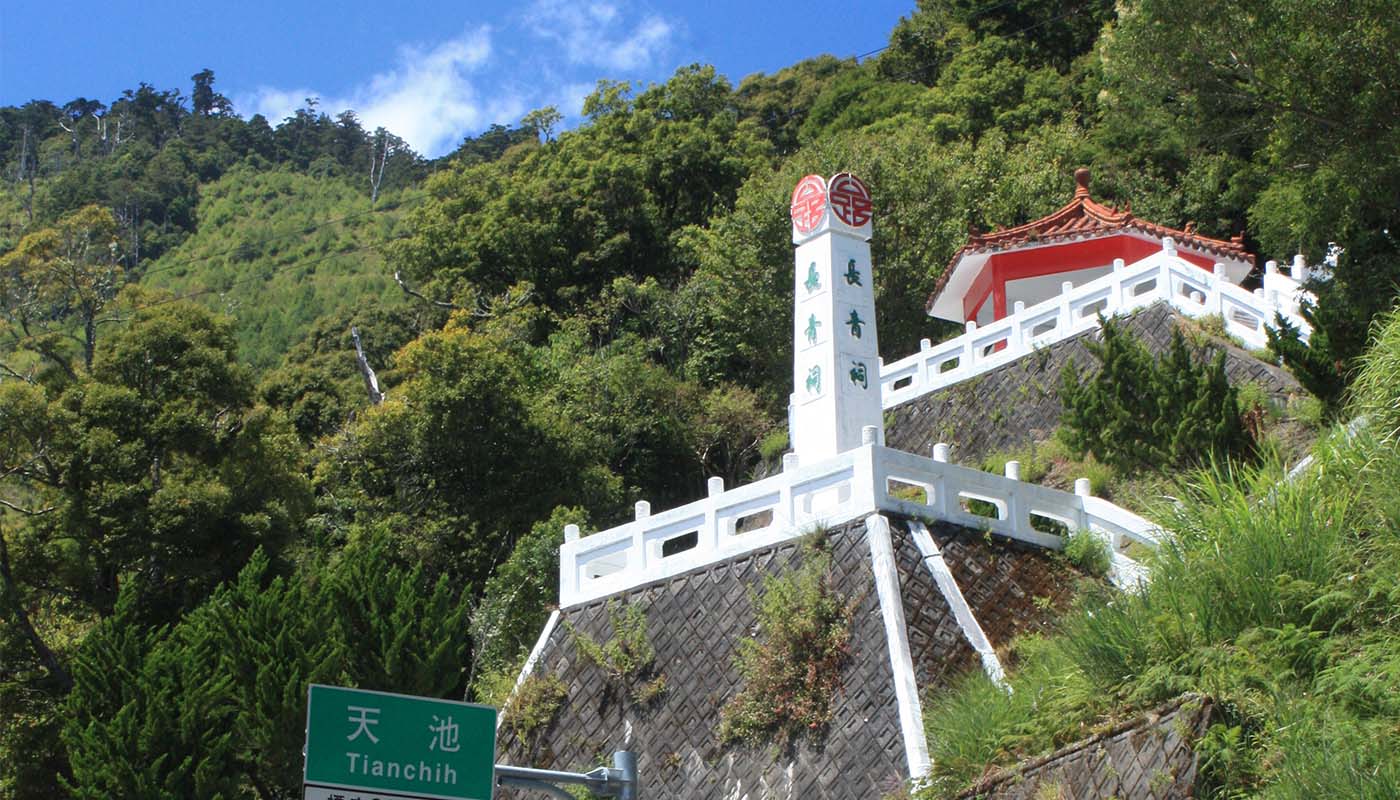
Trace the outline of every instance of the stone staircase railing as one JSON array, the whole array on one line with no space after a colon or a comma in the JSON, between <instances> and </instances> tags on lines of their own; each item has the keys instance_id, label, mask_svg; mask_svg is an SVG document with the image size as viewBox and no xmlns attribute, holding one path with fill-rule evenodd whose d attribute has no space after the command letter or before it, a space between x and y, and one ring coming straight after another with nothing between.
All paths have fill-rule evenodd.
<instances>
[{"instance_id":1,"label":"stone staircase railing","mask_svg":"<svg viewBox=\"0 0 1400 800\"><path fill-rule=\"evenodd\" d=\"M1301 330L1305 340L1311 329L1298 314L1300 301L1306 296L1297 280L1279 272L1274 261L1267 264L1263 287L1251 293L1227 281L1218 265L1213 275L1177 256L1174 242L1167 238L1162 250L1129 266L1116 259L1112 272L1077 287L1065 282L1060 295L1030 307L1017 302L1011 315L981 328L969 321L965 335L934 345L924 339L918 353L881 366L882 405L886 409L982 374L1097 326L1099 316L1121 315L1163 300L1193 319L1214 315L1222 318L1225 330L1249 348L1262 349L1267 345L1266 329L1280 312ZM1299 256L1294 265L1294 275L1301 279L1306 268Z\"/></svg>"},{"instance_id":2,"label":"stone staircase railing","mask_svg":"<svg viewBox=\"0 0 1400 800\"><path fill-rule=\"evenodd\" d=\"M1112 556L1112 578L1121 585L1134 586L1143 578L1143 569L1130 555L1135 547L1155 548L1161 532L1146 519L1090 494L1089 481L1081 479L1070 493L1019 481L1019 464L1011 461L1004 476L947 463L947 445L937 445L932 459L876 445L876 429L869 427L864 445L818 464L800 465L789 454L782 472L764 480L726 491L718 478L711 479L707 498L654 515L645 501L637 504L635 521L582 538L576 525L567 527L560 553L560 603L563 609L794 538L818 526L833 526L880 512L947 521L1054 549L1062 547L1063 535L1074 530L1087 530L1104 539Z\"/></svg>"}]
</instances>

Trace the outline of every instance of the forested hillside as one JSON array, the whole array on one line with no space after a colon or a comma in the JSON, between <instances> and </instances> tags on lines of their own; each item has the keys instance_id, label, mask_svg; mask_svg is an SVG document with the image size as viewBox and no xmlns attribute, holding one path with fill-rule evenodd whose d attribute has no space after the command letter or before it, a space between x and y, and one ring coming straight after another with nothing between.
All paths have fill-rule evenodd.
<instances>
[{"instance_id":1,"label":"forested hillside","mask_svg":"<svg viewBox=\"0 0 1400 800\"><path fill-rule=\"evenodd\" d=\"M880 52L860 62L821 55L770 74L731 79L699 64L657 85L601 80L572 129L549 107L466 139L453 154L428 161L387 130L366 131L350 111L331 117L311 102L284 121L240 117L205 69L184 89L138 86L109 101L53 98L0 109L0 725L0 797L296 797L307 681L493 701L518 668L554 597L563 524L612 525L640 498L662 508L703 495L707 475L738 484L783 450L791 363L789 193L801 175L851 170L873 187L879 336L888 361L946 333L922 313L928 293L968 232L1014 225L1056 209L1072 192L1075 167L1092 168L1095 197L1158 222L1244 242L1265 259L1304 253L1318 269L1311 346L1284 329L1271 350L1339 418L1376 318L1400 295L1400 18L1391 2L920 0ZM1260 726L1289 725L1286 716L1241 705L1212 789L1230 797L1300 779L1270 759ZM950 787L993 757L1061 739L1019 705L997 718L976 755L944 754ZM1121 670L1076 683L1075 723L1103 710L1083 697L1111 685L1116 699L1136 700ZM1308 643L1332 634L1333 615L1304 630L1294 607L1257 624L1298 629L1297 659L1320 658ZM1378 538L1395 536L1386 494L1377 490L1356 519ZM1211 671L1184 668L1151 673L1176 691ZM1394 706L1373 698L1380 724L1353 726L1356 738L1394 724ZM1365 409L1385 407L1383 373L1372 367ZM1250 626L1241 624L1190 640L1222 647ZM1180 658L1183 648L1142 646L1122 658ZM1317 569L1301 590L1321 593L1344 573ZM1357 769L1394 754L1394 727ZM1155 610L1131 608L1121 625L1146 630ZM1341 647L1391 641L1369 627ZM384 397L372 399L362 366L375 370ZM1269 668L1303 669L1280 654Z\"/></svg>"}]
</instances>

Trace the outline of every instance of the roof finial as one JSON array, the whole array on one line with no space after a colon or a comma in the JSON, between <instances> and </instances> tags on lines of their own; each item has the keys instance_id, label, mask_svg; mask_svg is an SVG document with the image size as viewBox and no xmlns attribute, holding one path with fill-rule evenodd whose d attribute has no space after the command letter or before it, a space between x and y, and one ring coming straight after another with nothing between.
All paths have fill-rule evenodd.
<instances>
[{"instance_id":1,"label":"roof finial","mask_svg":"<svg viewBox=\"0 0 1400 800\"><path fill-rule=\"evenodd\" d=\"M1074 178L1077 185L1075 192L1075 198L1083 197L1089 198L1090 169L1082 167L1074 171Z\"/></svg>"}]
</instances>

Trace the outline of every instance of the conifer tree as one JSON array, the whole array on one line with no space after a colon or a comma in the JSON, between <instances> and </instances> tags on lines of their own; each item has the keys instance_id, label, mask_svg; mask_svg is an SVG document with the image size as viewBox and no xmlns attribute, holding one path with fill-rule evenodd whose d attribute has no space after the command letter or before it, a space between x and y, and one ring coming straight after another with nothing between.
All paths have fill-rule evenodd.
<instances>
[{"instance_id":1,"label":"conifer tree","mask_svg":"<svg viewBox=\"0 0 1400 800\"><path fill-rule=\"evenodd\" d=\"M1168 351L1158 359L1138 340L1110 321L1104 320L1101 341L1086 344L1100 366L1099 373L1085 380L1073 363L1066 365L1061 377L1061 398L1064 405L1065 436L1073 449L1094 454L1101 461L1125 469L1160 466L1184 466L1214 456L1240 455L1249 443L1239 410L1236 390L1228 384L1223 351L1208 364L1198 364L1179 329L1174 329Z\"/></svg>"}]
</instances>

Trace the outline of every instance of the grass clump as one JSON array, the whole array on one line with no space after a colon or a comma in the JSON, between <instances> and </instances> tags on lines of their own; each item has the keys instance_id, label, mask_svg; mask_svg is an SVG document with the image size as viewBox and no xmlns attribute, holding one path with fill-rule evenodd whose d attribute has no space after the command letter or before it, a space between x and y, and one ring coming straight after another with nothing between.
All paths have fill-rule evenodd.
<instances>
[{"instance_id":1,"label":"grass clump","mask_svg":"<svg viewBox=\"0 0 1400 800\"><path fill-rule=\"evenodd\" d=\"M804 540L801 565L779 575L766 576L760 593L751 599L756 610L758 637L740 641L735 663L744 681L744 689L723 708L720 734L722 741L755 740L774 737L789 743L798 735L820 732L831 720L831 701L840 686L841 668L849 656L850 628L854 605L837 595L830 577L831 557L820 534L811 534Z\"/></svg>"},{"instance_id":2,"label":"grass clump","mask_svg":"<svg viewBox=\"0 0 1400 800\"><path fill-rule=\"evenodd\" d=\"M1108 546L1102 538L1090 531L1082 530L1073 530L1064 539L1063 555L1072 564L1088 575L1102 577L1108 574L1112 561Z\"/></svg>"},{"instance_id":3,"label":"grass clump","mask_svg":"<svg viewBox=\"0 0 1400 800\"><path fill-rule=\"evenodd\" d=\"M502 725L522 742L528 745L536 732L545 728L553 719L568 695L567 687L557 675L532 674L519 684L505 709Z\"/></svg>"}]
</instances>

